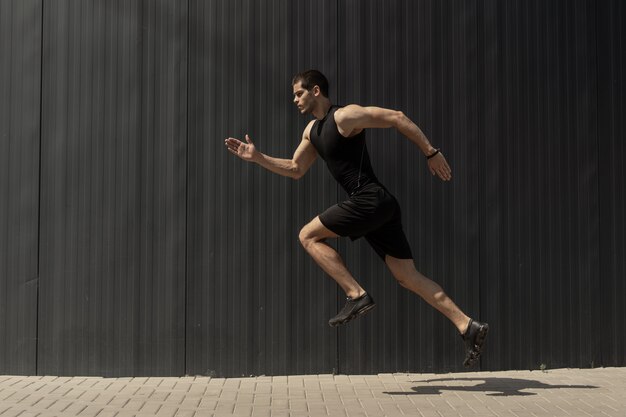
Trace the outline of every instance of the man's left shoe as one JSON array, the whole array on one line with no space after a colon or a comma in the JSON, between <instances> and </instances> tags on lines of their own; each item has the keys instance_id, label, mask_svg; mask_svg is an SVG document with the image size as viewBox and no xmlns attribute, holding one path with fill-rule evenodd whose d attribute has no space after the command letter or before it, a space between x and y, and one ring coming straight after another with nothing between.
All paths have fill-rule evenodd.
<instances>
[{"instance_id":1,"label":"man's left shoe","mask_svg":"<svg viewBox=\"0 0 626 417\"><path fill-rule=\"evenodd\" d=\"M464 335L461 336L465 343L466 349L466 357L464 362L464 366L469 368L475 364L481 355L486 336L489 330L489 325L486 323L481 323L471 319Z\"/></svg>"},{"instance_id":2,"label":"man's left shoe","mask_svg":"<svg viewBox=\"0 0 626 417\"><path fill-rule=\"evenodd\" d=\"M337 315L329 320L329 326L334 327L346 323L363 314L375 307L375 302L369 294L365 293L361 296L354 299L347 297L346 305L342 309Z\"/></svg>"}]
</instances>

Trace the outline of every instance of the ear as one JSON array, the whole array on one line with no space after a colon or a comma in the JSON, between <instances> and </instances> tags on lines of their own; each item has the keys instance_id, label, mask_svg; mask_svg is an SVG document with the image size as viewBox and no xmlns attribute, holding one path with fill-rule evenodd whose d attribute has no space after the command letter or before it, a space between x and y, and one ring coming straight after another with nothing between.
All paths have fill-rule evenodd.
<instances>
[{"instance_id":1,"label":"ear","mask_svg":"<svg viewBox=\"0 0 626 417\"><path fill-rule=\"evenodd\" d=\"M313 95L317 97L317 96L321 95L321 91L318 85L315 85L312 90Z\"/></svg>"}]
</instances>

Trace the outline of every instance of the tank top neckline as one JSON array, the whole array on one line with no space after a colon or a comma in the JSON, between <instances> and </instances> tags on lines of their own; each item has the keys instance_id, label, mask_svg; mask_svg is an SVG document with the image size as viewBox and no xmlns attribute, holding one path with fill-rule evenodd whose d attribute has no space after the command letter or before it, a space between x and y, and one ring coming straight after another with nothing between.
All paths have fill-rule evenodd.
<instances>
[{"instance_id":1,"label":"tank top neckline","mask_svg":"<svg viewBox=\"0 0 626 417\"><path fill-rule=\"evenodd\" d=\"M332 112L333 109L341 106L333 104L329 107L329 108L327 112L323 118L316 121L321 122L322 122L326 120Z\"/></svg>"}]
</instances>

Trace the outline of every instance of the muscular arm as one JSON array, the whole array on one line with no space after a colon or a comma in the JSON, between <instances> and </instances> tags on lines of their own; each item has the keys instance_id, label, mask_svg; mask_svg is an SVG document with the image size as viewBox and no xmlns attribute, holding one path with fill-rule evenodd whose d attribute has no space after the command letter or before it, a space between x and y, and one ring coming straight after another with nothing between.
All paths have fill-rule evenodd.
<instances>
[{"instance_id":1,"label":"muscular arm","mask_svg":"<svg viewBox=\"0 0 626 417\"><path fill-rule=\"evenodd\" d=\"M356 105L349 105L336 111L335 119L340 129L349 133L356 132L366 128L387 128L394 127L401 133L418 146L426 156L432 154L435 150L419 127L414 123L400 111L393 110L377 107L364 107Z\"/></svg>"},{"instance_id":2,"label":"muscular arm","mask_svg":"<svg viewBox=\"0 0 626 417\"><path fill-rule=\"evenodd\" d=\"M352 136L357 133L366 128L387 128L394 127L411 141L417 145L426 156L433 154L436 150L430 143L420 128L400 111L393 110L377 107L364 107L356 105L349 105L345 107L337 110L335 114L335 120L341 134L345 136ZM437 174L442 180L447 180L451 179L451 170L442 154L440 153L433 158L428 160L428 165L430 170L433 175Z\"/></svg>"},{"instance_id":3,"label":"muscular arm","mask_svg":"<svg viewBox=\"0 0 626 417\"><path fill-rule=\"evenodd\" d=\"M257 151L250 138L246 135L247 144L233 138L226 139L225 143L229 151L234 154L247 161L254 162L274 173L295 179L299 179L306 173L317 157L317 153L310 141L309 135L311 127L314 121L311 121L303 133L302 140L291 159L275 158Z\"/></svg>"},{"instance_id":4,"label":"muscular arm","mask_svg":"<svg viewBox=\"0 0 626 417\"><path fill-rule=\"evenodd\" d=\"M317 153L309 139L303 139L293 155L292 159L283 159L271 157L260 152L254 162L271 171L277 174L290 177L294 179L300 179L308 170L317 157Z\"/></svg>"}]
</instances>

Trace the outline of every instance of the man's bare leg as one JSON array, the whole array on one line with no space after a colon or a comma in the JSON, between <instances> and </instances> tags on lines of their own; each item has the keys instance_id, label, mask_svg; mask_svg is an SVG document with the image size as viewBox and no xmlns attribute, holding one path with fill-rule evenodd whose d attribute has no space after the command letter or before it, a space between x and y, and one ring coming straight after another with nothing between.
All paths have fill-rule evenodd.
<instances>
[{"instance_id":1,"label":"man's bare leg","mask_svg":"<svg viewBox=\"0 0 626 417\"><path fill-rule=\"evenodd\" d=\"M460 333L464 334L470 320L455 304L445 293L439 285L417 271L412 259L399 259L386 255L385 262L399 284L415 293L447 317L457 328Z\"/></svg>"},{"instance_id":2,"label":"man's bare leg","mask_svg":"<svg viewBox=\"0 0 626 417\"><path fill-rule=\"evenodd\" d=\"M357 298L365 293L364 289L358 283L347 269L343 260L337 252L331 247L324 242L328 238L337 238L338 235L326 228L321 222L318 217L316 217L301 229L299 236L300 241L305 249L322 269L336 281L350 298Z\"/></svg>"}]
</instances>

